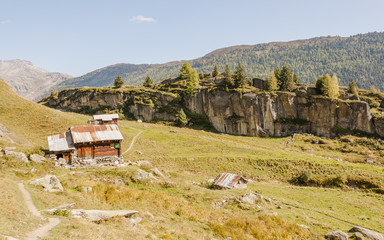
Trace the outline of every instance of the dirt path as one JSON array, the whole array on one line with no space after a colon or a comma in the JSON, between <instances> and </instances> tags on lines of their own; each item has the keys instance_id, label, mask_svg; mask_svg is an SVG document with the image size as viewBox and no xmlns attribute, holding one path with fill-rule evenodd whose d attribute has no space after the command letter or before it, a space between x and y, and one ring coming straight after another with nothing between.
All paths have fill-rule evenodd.
<instances>
[{"instance_id":1,"label":"dirt path","mask_svg":"<svg viewBox=\"0 0 384 240\"><path fill-rule=\"evenodd\" d=\"M133 138L129 147L122 155L123 155L132 149L133 146L136 140L136 138L144 131L139 130L139 134L138 132Z\"/></svg>"},{"instance_id":2,"label":"dirt path","mask_svg":"<svg viewBox=\"0 0 384 240\"><path fill-rule=\"evenodd\" d=\"M48 223L36 229L31 232L27 233L27 235L25 239L29 240L33 240L46 237L49 235L49 231L54 227L60 223L62 221L58 218L48 218ZM21 191L27 207L33 215L42 218L44 221L45 219L37 209L34 204L31 197L30 193L26 190L23 183L19 183L18 185L20 190Z\"/></svg>"}]
</instances>

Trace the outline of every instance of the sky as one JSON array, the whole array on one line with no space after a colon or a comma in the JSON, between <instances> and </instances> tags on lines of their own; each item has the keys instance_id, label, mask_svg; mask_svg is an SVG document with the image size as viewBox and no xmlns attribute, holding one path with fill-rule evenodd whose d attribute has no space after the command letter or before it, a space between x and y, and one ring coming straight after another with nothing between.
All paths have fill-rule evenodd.
<instances>
[{"instance_id":1,"label":"sky","mask_svg":"<svg viewBox=\"0 0 384 240\"><path fill-rule=\"evenodd\" d=\"M250 45L278 41L286 41L323 36L349 36L361 33L384 31L384 0L378 0L257 0L107 0L0 0L0 60L21 59L31 61L34 65L52 72L62 72L76 77L106 66L119 63L143 64L150 63L164 63L172 61L194 59L202 56L216 49L237 45Z\"/></svg>"}]
</instances>

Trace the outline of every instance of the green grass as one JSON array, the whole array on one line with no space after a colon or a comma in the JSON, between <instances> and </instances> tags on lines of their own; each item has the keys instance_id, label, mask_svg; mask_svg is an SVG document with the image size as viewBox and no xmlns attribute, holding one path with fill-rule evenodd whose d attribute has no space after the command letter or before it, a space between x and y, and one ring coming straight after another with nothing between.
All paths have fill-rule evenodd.
<instances>
[{"instance_id":1,"label":"green grass","mask_svg":"<svg viewBox=\"0 0 384 240\"><path fill-rule=\"evenodd\" d=\"M59 193L46 193L39 187L26 185L38 209L44 210L61 204L76 202L76 208L95 209L131 209L139 211L138 216L143 219L139 226L133 228L127 219L118 218L98 224L86 222L67 216L59 216L63 221L52 230L50 239L120 239L129 236L135 239L152 239L156 236L165 239L206 239L231 237L235 239L321 239L326 232L340 229L346 232L351 226L345 221L384 232L384 195L375 193L373 189L348 185L346 180L338 187L310 187L291 185L290 181L304 171L310 172L313 179L320 183L338 176L345 180L354 178L383 187L384 173L382 158L384 146L382 140L348 136L342 138L354 138L353 142L347 142L342 139L327 139L306 135L296 135L293 142L290 137L280 138L264 138L235 136L158 124L142 123L124 120L119 122L119 127L124 137L122 144L123 153L129 146L134 136L141 132L131 150L124 154L124 159L128 161L147 160L170 178L163 180L136 182L130 179L139 167L80 169L74 171L55 167L51 161L45 164L18 164L15 159L0 157L1 188L4 207L0 209L0 233L21 238L38 223L25 208L15 184L44 176L48 173L58 175L66 191ZM6 139L0 139L0 146L16 145L18 150L28 153L47 150L46 136L62 132L72 125L85 124L89 116L58 112L10 95L9 101L3 96L8 90L0 89L0 110L9 115L0 114L0 122L13 132L11 136L18 140L20 144L10 144ZM252 180L247 189L213 190L209 188L208 180L214 178L221 172L239 173ZM256 191L277 201L271 203L245 204L236 202L243 194ZM230 202L220 208L214 204L225 199ZM376 164L370 165L365 163L366 157L373 157ZM81 191L82 186L93 187L91 192ZM308 225L309 229L301 228L297 224ZM22 218L28 219L22 225L18 222ZM164 180L174 182L168 185ZM40 117L47 115L47 120ZM337 157L344 161L336 161Z\"/></svg>"}]
</instances>

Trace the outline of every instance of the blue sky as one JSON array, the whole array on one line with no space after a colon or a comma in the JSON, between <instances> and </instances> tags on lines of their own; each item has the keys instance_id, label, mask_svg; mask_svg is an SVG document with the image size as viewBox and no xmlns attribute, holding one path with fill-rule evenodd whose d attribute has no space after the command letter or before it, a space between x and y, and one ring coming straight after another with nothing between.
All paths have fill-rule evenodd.
<instances>
[{"instance_id":1,"label":"blue sky","mask_svg":"<svg viewBox=\"0 0 384 240\"><path fill-rule=\"evenodd\" d=\"M248 0L196 0L192 1L176 0L64 0L0 0L0 60L20 59L32 61L34 65L50 71L56 71L78 76L105 66L120 63L163 63L172 61L198 58L216 49L236 45L265 43L275 41L285 41L330 35L347 36L375 31L384 32L384 0L318 0L272 0L268 1Z\"/></svg>"}]
</instances>

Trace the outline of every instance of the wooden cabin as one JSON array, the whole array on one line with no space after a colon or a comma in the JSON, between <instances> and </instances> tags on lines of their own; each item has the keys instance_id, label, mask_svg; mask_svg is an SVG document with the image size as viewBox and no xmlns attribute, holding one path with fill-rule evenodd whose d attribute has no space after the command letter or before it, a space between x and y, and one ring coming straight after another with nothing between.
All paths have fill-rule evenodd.
<instances>
[{"instance_id":1,"label":"wooden cabin","mask_svg":"<svg viewBox=\"0 0 384 240\"><path fill-rule=\"evenodd\" d=\"M57 158L62 157L67 160L68 163L75 159L96 159L106 157L121 157L121 142L123 139L122 135L119 130L117 125L113 124L108 125L95 125L75 126L71 127L67 133L51 136L48 137L48 143L50 152L54 153Z\"/></svg>"},{"instance_id":2,"label":"wooden cabin","mask_svg":"<svg viewBox=\"0 0 384 240\"><path fill-rule=\"evenodd\" d=\"M100 115L94 115L93 118L92 123L95 124L101 124L99 125L106 124L117 124L118 118L119 120L119 115L117 114L102 114Z\"/></svg>"}]
</instances>

